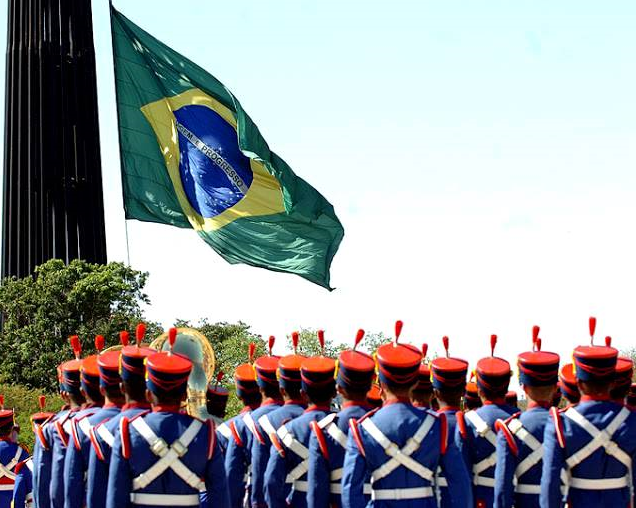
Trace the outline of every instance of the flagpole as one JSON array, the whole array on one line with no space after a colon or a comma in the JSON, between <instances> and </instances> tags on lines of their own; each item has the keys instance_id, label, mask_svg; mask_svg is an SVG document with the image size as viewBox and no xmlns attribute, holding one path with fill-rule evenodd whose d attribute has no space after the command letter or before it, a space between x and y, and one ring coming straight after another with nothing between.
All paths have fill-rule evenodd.
<instances>
[{"instance_id":1,"label":"flagpole","mask_svg":"<svg viewBox=\"0 0 636 508\"><path fill-rule=\"evenodd\" d=\"M121 135L121 129L118 106L119 104L119 95L117 87L117 80L115 60L114 26L113 25L113 12L114 8L112 0L109 0L109 10L111 34L111 43L113 63L113 72L115 89L116 103L116 113L118 136L119 157L120 163L120 179L123 174L123 159L121 149L122 144ZM128 223L126 215L124 215L125 235L128 267L131 265ZM122 185L122 203L124 207L124 214L125 214L125 198L123 184L123 178L121 179Z\"/></svg>"}]
</instances>

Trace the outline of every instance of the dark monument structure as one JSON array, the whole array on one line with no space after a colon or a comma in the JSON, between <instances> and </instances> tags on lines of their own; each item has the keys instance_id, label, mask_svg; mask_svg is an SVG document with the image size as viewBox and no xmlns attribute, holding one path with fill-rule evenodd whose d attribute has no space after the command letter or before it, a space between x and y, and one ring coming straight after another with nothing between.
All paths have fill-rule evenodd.
<instances>
[{"instance_id":1,"label":"dark monument structure","mask_svg":"<svg viewBox=\"0 0 636 508\"><path fill-rule=\"evenodd\" d=\"M2 275L23 277L32 273L35 266L52 258L58 258L68 262L77 258L100 263L106 262L106 249L98 120L95 61L90 0L9 0L6 76L5 128Z\"/></svg>"}]
</instances>

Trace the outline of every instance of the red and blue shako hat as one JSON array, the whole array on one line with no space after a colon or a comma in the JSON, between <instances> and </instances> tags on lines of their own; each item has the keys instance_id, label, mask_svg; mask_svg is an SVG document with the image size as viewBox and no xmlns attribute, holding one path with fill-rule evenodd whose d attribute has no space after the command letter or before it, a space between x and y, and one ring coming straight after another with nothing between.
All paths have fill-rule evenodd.
<instances>
[{"instance_id":1,"label":"red and blue shako hat","mask_svg":"<svg viewBox=\"0 0 636 508\"><path fill-rule=\"evenodd\" d=\"M259 392L259 387L256 378L256 372L253 365L256 346L253 342L248 345L248 353L249 363L245 363L238 366L235 370L234 376L237 396L242 398Z\"/></svg>"},{"instance_id":2,"label":"red and blue shako hat","mask_svg":"<svg viewBox=\"0 0 636 508\"><path fill-rule=\"evenodd\" d=\"M477 383L474 381L475 377L475 373L476 372L472 371L467 384L466 385L465 394L464 396L466 400L473 403L478 403L482 401L479 397Z\"/></svg>"},{"instance_id":3,"label":"red and blue shako hat","mask_svg":"<svg viewBox=\"0 0 636 508\"><path fill-rule=\"evenodd\" d=\"M70 337L69 341L75 357L75 359L63 363L60 367L61 372L62 388L65 392L72 394L79 394L81 386L80 373L82 363L81 356L81 344L78 336L75 335Z\"/></svg>"},{"instance_id":4,"label":"red and blue shako hat","mask_svg":"<svg viewBox=\"0 0 636 508\"><path fill-rule=\"evenodd\" d=\"M560 358L558 354L541 350L542 342L539 336L540 327L535 325L533 328L532 337L533 344L531 351L524 352L518 355L517 363L519 374L519 381L522 385L531 386L547 386L556 384L558 380Z\"/></svg>"},{"instance_id":5,"label":"red and blue shako hat","mask_svg":"<svg viewBox=\"0 0 636 508\"><path fill-rule=\"evenodd\" d=\"M598 346L594 345L594 335L596 327L596 317L589 317L590 346L579 346L575 348L573 354L576 379L583 381L599 381L610 382L614 380L618 355L618 351L614 348L610 346Z\"/></svg>"},{"instance_id":6,"label":"red and blue shako hat","mask_svg":"<svg viewBox=\"0 0 636 508\"><path fill-rule=\"evenodd\" d=\"M369 391L375 377L375 361L372 356L356 350L366 333L361 328L356 335L353 349L341 352L338 358L337 367L336 383L343 388L360 393L364 393Z\"/></svg>"},{"instance_id":7,"label":"red and blue shako hat","mask_svg":"<svg viewBox=\"0 0 636 508\"><path fill-rule=\"evenodd\" d=\"M636 383L632 383L628 392L627 396L625 400L626 404L632 408L636 408Z\"/></svg>"},{"instance_id":8,"label":"red and blue shako hat","mask_svg":"<svg viewBox=\"0 0 636 508\"><path fill-rule=\"evenodd\" d=\"M307 358L301 363L301 377L302 389L305 391L313 391L322 390L326 393L333 392L335 385L335 373L336 363L334 359L324 356L324 330L318 330L317 334L321 349L321 355Z\"/></svg>"},{"instance_id":9,"label":"red and blue shako hat","mask_svg":"<svg viewBox=\"0 0 636 508\"><path fill-rule=\"evenodd\" d=\"M105 341L103 336L97 335L95 338L95 347L98 354L89 356L83 360L81 368L81 386L86 391L94 391L99 390L101 380L100 382L99 356L104 347Z\"/></svg>"},{"instance_id":10,"label":"red and blue shako hat","mask_svg":"<svg viewBox=\"0 0 636 508\"><path fill-rule=\"evenodd\" d=\"M414 384L417 380L422 357L421 353L418 348L412 345L399 343L399 339L403 325L403 321L397 321L395 325L395 338L393 342L379 347L376 353L376 357L378 365L378 374L380 381L389 386L403 387L407 387Z\"/></svg>"},{"instance_id":11,"label":"red and blue shako hat","mask_svg":"<svg viewBox=\"0 0 636 508\"><path fill-rule=\"evenodd\" d=\"M463 390L466 385L466 380L468 369L468 362L462 359L450 357L449 352L449 338L445 335L442 340L445 351L445 356L433 359L431 363L432 383L434 388L441 391L446 390L452 390L456 389Z\"/></svg>"},{"instance_id":12,"label":"red and blue shako hat","mask_svg":"<svg viewBox=\"0 0 636 508\"><path fill-rule=\"evenodd\" d=\"M272 350L275 343L275 336L270 336L268 340L268 355L262 356L256 359L254 366L256 370L257 382L260 388L264 388L269 385L270 386L279 387L279 382L277 376L278 366L280 357L272 354Z\"/></svg>"},{"instance_id":13,"label":"red and blue shako hat","mask_svg":"<svg viewBox=\"0 0 636 508\"><path fill-rule=\"evenodd\" d=\"M562 366L559 372L559 379L558 384L564 396L570 400L580 398L580 393L577 385L574 366L571 362Z\"/></svg>"},{"instance_id":14,"label":"red and blue shako hat","mask_svg":"<svg viewBox=\"0 0 636 508\"><path fill-rule=\"evenodd\" d=\"M169 351L155 352L146 358L146 383L148 390L159 396L170 394L177 396L182 396L187 390L188 378L192 369L192 362L185 356L173 352L174 344L177 337L177 328L171 328L168 333L169 345Z\"/></svg>"},{"instance_id":15,"label":"red and blue shako hat","mask_svg":"<svg viewBox=\"0 0 636 508\"><path fill-rule=\"evenodd\" d=\"M278 363L278 377L280 386L284 389L298 390L301 385L301 364L306 359L304 356L297 354L297 350L299 341L299 332L293 331L291 335L293 350L293 354L282 357Z\"/></svg>"},{"instance_id":16,"label":"red and blue shako hat","mask_svg":"<svg viewBox=\"0 0 636 508\"><path fill-rule=\"evenodd\" d=\"M0 428L12 427L15 423L14 413L13 409L5 409L4 405L5 403L4 395L0 395Z\"/></svg>"},{"instance_id":17,"label":"red and blue shako hat","mask_svg":"<svg viewBox=\"0 0 636 508\"><path fill-rule=\"evenodd\" d=\"M418 392L432 392L433 387L432 382L431 368L429 363L427 362L428 344L423 342L421 349L421 362L418 371L418 375L415 387L414 386L413 391Z\"/></svg>"},{"instance_id":18,"label":"red and blue shako hat","mask_svg":"<svg viewBox=\"0 0 636 508\"><path fill-rule=\"evenodd\" d=\"M136 337L136 345L130 345L129 333L126 331L120 331L120 341L122 345L120 360L120 372L121 378L124 382L128 382L136 380L144 380L146 376L146 368L145 361L147 357L158 352L153 349L142 346L142 342L145 336L147 326L143 323L138 323L135 333Z\"/></svg>"},{"instance_id":19,"label":"red and blue shako hat","mask_svg":"<svg viewBox=\"0 0 636 508\"><path fill-rule=\"evenodd\" d=\"M505 359L494 356L494 352L497 342L497 335L492 334L490 340L491 352L491 356L480 359L477 363L476 368L476 381L479 388L496 392L507 391L510 380L512 374L509 362Z\"/></svg>"},{"instance_id":20,"label":"red and blue shako hat","mask_svg":"<svg viewBox=\"0 0 636 508\"><path fill-rule=\"evenodd\" d=\"M207 388L206 399L207 403L211 403L217 407L224 408L227 404L228 399L229 395L229 390L224 386L220 384L225 375L223 371L221 371L217 374L215 382L210 382Z\"/></svg>"},{"instance_id":21,"label":"red and blue shako hat","mask_svg":"<svg viewBox=\"0 0 636 508\"><path fill-rule=\"evenodd\" d=\"M107 351L100 354L97 358L97 362L99 374L99 381L101 386L106 388L120 385L122 379L119 372L121 352L119 351ZM96 336L96 345L99 338L100 341L98 351L103 350L104 340L103 336Z\"/></svg>"},{"instance_id":22,"label":"red and blue shako hat","mask_svg":"<svg viewBox=\"0 0 636 508\"><path fill-rule=\"evenodd\" d=\"M50 418L54 416L54 413L45 411L46 403L46 398L43 394L38 397L39 412L35 413L30 416L30 421L35 425L40 425Z\"/></svg>"},{"instance_id":23,"label":"red and blue shako hat","mask_svg":"<svg viewBox=\"0 0 636 508\"><path fill-rule=\"evenodd\" d=\"M614 382L613 389L624 389L631 385L634 369L633 361L629 357L620 355L617 359ZM611 336L607 336L605 339L606 346L610 347L612 342Z\"/></svg>"}]
</instances>

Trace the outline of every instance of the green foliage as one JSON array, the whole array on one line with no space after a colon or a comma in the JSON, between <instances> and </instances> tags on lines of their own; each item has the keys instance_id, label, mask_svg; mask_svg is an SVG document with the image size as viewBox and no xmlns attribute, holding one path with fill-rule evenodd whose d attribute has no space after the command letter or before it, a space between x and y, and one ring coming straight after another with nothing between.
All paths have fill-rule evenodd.
<instances>
[{"instance_id":1,"label":"green foliage","mask_svg":"<svg viewBox=\"0 0 636 508\"><path fill-rule=\"evenodd\" d=\"M71 335L79 335L84 351L94 352L94 335L105 335L107 347L118 343L118 332L124 329L133 330L137 323L143 320L141 305L151 303L143 290L148 277L147 273L137 271L120 263L110 263L106 265L91 264L81 260L74 260L67 266L60 260L50 260L37 268L33 277L5 279L0 287L0 308L4 319L0 342L4 358L0 366L0 380L55 392L57 388L56 367L63 361L72 357L67 338ZM154 323L148 323L149 337L160 334L160 326Z\"/></svg>"},{"instance_id":2,"label":"green foliage","mask_svg":"<svg viewBox=\"0 0 636 508\"><path fill-rule=\"evenodd\" d=\"M13 408L16 416L16 420L20 427L19 441L31 451L33 450L34 438L30 420L30 416L39 411L38 403L38 399L42 392L34 389L30 389L23 386L16 385L0 384L0 393L4 395L5 399L5 409ZM46 401L46 411L55 412L59 411L63 404L62 400L58 395L44 394L47 396Z\"/></svg>"},{"instance_id":3,"label":"green foliage","mask_svg":"<svg viewBox=\"0 0 636 508\"><path fill-rule=\"evenodd\" d=\"M188 327L196 329L208 338L214 350L216 363L215 372L223 372L225 376L223 384L230 390L230 396L228 402L227 413L228 417L236 414L242 409L242 404L235 394L233 379L234 371L240 364L248 362L248 349L251 342L255 343L256 347L255 358L264 355L267 349L266 341L262 337L251 332L250 326L242 322L234 323L221 322L212 324L208 319L203 319L194 325L189 321L179 319L174 325L178 327Z\"/></svg>"},{"instance_id":4,"label":"green foliage","mask_svg":"<svg viewBox=\"0 0 636 508\"><path fill-rule=\"evenodd\" d=\"M299 332L299 339L297 353L308 357L313 356L317 356L322 354L321 348L317 336L317 330L310 328L301 328ZM340 352L350 347L348 344L336 343L325 332L325 342L324 355L329 357L336 358ZM293 350L292 339L292 335L287 335L287 348L289 351Z\"/></svg>"}]
</instances>

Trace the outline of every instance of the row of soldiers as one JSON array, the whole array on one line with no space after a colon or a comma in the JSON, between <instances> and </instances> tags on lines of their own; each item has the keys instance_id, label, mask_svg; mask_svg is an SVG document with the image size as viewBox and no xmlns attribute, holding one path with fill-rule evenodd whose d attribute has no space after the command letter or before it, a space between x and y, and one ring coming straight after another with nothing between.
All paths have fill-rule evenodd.
<instances>
[{"instance_id":1,"label":"row of soldiers","mask_svg":"<svg viewBox=\"0 0 636 508\"><path fill-rule=\"evenodd\" d=\"M66 508L100 508L181 506L302 508L425 507L588 507L630 506L634 499L632 463L636 454L636 422L631 359L620 356L607 339L605 347L593 344L596 319L590 318L591 344L575 348L572 363L561 366L558 354L542 351L538 327L533 328L532 349L517 356L519 379L528 405L523 413L505 402L512 374L510 363L495 356L496 336L491 336L491 354L476 363L474 383L467 383L468 362L449 355L449 338L442 339L446 354L426 363L426 349L399 342L403 323L397 321L394 341L379 347L373 356L356 349L364 334L359 330L353 348L342 352L336 360L320 355L307 358L296 353L298 334L292 334L294 353L281 358L272 353L274 338L270 338L268 354L254 360L251 346L248 361L234 372L237 394L245 406L236 417L221 421L229 392L217 381L208 389L208 411L216 416L204 421L182 412L192 362L172 351L177 331L169 330L170 351L158 352L143 346L144 326L137 327L137 345L129 345L126 332L122 333L123 350L106 352L80 359L79 339L71 338L76 358L59 366L60 391L67 404L58 414L38 413L32 418L36 441L32 458L9 437L13 424L13 411L0 411L0 494L6 507L13 497L13 507ZM569 403L559 409L558 389ZM324 334L319 331L318 339L324 347Z\"/></svg>"}]
</instances>

